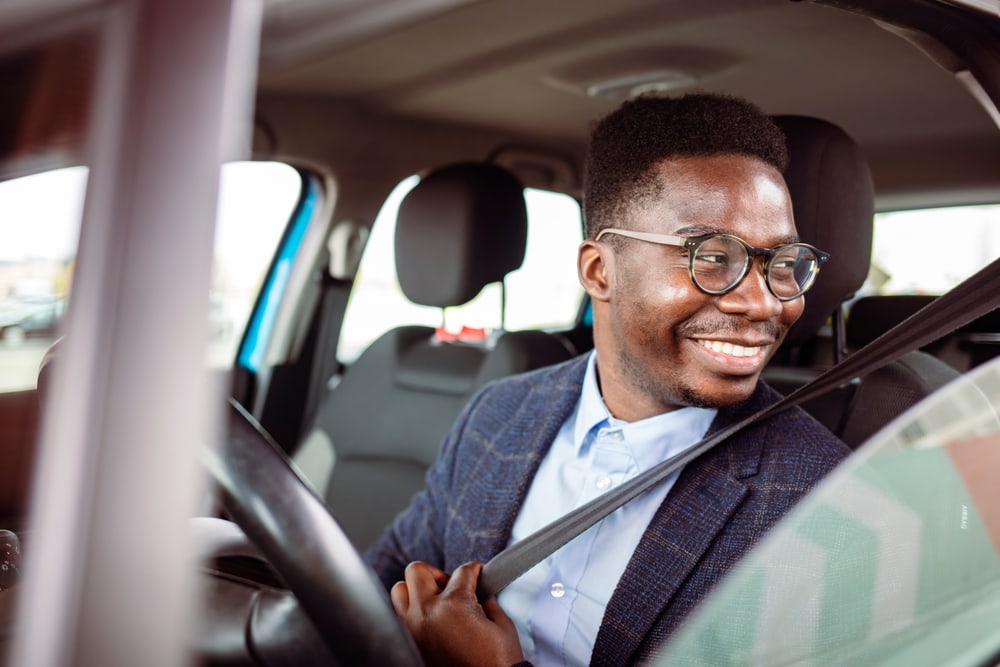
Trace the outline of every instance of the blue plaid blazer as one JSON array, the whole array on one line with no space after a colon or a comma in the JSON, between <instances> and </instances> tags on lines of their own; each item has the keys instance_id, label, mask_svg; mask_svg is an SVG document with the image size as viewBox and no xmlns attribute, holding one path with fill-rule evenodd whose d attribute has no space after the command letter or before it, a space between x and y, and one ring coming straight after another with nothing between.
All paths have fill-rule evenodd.
<instances>
[{"instance_id":1,"label":"blue plaid blazer","mask_svg":"<svg viewBox=\"0 0 1000 667\"><path fill-rule=\"evenodd\" d=\"M750 426L687 466L652 520L609 601L592 653L592 665L625 665L647 661L693 607L750 547L798 500L849 453L848 447L802 410L795 408ZM506 547L515 518L543 456L579 399L587 355L568 362L494 382L481 390L468 404L444 442L438 459L428 472L425 487L364 555L387 588L402 579L405 566L413 560L424 560L449 572L468 560L486 561ZM710 432L741 419L778 400L779 395L762 381L746 404L719 410Z\"/></svg>"}]
</instances>

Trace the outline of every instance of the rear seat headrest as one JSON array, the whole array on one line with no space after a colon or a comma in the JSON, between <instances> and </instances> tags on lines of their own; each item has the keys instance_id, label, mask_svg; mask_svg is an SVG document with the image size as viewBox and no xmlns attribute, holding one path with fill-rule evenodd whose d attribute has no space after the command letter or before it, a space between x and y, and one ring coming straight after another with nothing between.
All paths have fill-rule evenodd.
<instances>
[{"instance_id":1,"label":"rear seat headrest","mask_svg":"<svg viewBox=\"0 0 1000 667\"><path fill-rule=\"evenodd\" d=\"M527 234L527 215L522 184L513 174L498 166L485 163L459 163L433 170L406 196L399 209L395 235L397 272L402 291L412 301L419 304L440 307L461 305L476 296L484 286L503 279L506 274L520 267L524 258Z\"/></svg>"},{"instance_id":2,"label":"rear seat headrest","mask_svg":"<svg viewBox=\"0 0 1000 667\"><path fill-rule=\"evenodd\" d=\"M814 336L834 310L860 288L868 274L871 257L874 192L870 169L857 144L839 127L823 120L799 116L777 116L773 119L786 133L790 160L785 176L791 197L798 234L802 240L830 253L831 258L823 268L814 286L805 296L805 308L802 316L786 337L786 345L795 346Z\"/></svg>"}]
</instances>

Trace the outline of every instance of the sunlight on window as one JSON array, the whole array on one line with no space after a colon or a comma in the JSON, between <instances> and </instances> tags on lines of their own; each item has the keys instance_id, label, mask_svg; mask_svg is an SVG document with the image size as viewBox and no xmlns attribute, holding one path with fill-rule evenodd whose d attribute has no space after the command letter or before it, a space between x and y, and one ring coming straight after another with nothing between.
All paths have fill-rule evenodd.
<instances>
[{"instance_id":1,"label":"sunlight on window","mask_svg":"<svg viewBox=\"0 0 1000 667\"><path fill-rule=\"evenodd\" d=\"M215 367L227 367L231 365L254 302L260 290L264 276L300 196L302 188L302 177L296 169L281 162L239 162L224 165L221 176L209 312L210 342L208 353L209 364Z\"/></svg>"},{"instance_id":2,"label":"sunlight on window","mask_svg":"<svg viewBox=\"0 0 1000 667\"><path fill-rule=\"evenodd\" d=\"M878 213L875 218L872 266L862 294L941 294L1000 256L1000 204Z\"/></svg>"},{"instance_id":3,"label":"sunlight on window","mask_svg":"<svg viewBox=\"0 0 1000 667\"><path fill-rule=\"evenodd\" d=\"M70 289L88 170L83 167L71 167L0 182L0 391L15 391L35 387L40 359L56 336Z\"/></svg>"},{"instance_id":4,"label":"sunlight on window","mask_svg":"<svg viewBox=\"0 0 1000 667\"><path fill-rule=\"evenodd\" d=\"M0 182L0 392L34 388L40 359L60 330L66 303L71 296L72 278L88 173L87 167L75 166ZM273 162L246 162L226 164L222 169L211 292L209 302L207 359L212 366L229 367L264 275L302 190L302 178L298 171L286 164Z\"/></svg>"}]
</instances>

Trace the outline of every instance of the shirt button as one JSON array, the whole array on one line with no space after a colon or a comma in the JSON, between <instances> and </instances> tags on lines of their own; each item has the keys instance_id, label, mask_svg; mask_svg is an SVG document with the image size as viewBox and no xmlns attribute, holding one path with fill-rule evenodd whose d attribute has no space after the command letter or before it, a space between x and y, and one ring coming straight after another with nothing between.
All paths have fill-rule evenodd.
<instances>
[{"instance_id":1,"label":"shirt button","mask_svg":"<svg viewBox=\"0 0 1000 667\"><path fill-rule=\"evenodd\" d=\"M558 582L552 584L550 588L550 593L553 598L562 598L565 594L565 588L563 584Z\"/></svg>"},{"instance_id":2,"label":"shirt button","mask_svg":"<svg viewBox=\"0 0 1000 667\"><path fill-rule=\"evenodd\" d=\"M608 438L613 441L619 442L623 440L624 438L623 434L621 430L616 430L608 432Z\"/></svg>"},{"instance_id":3,"label":"shirt button","mask_svg":"<svg viewBox=\"0 0 1000 667\"><path fill-rule=\"evenodd\" d=\"M610 477L606 476L599 478L596 482L596 488L602 491L608 489L611 485L612 481Z\"/></svg>"}]
</instances>

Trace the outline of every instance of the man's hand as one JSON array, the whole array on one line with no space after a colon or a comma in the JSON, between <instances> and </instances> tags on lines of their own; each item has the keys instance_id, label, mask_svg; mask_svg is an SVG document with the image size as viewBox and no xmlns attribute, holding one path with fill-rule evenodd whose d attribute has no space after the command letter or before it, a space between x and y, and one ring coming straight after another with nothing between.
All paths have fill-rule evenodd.
<instances>
[{"instance_id":1,"label":"man's hand","mask_svg":"<svg viewBox=\"0 0 1000 667\"><path fill-rule=\"evenodd\" d=\"M396 583L390 591L391 600L398 615L402 618L418 645L425 661L430 666L488 666L507 667L524 660L514 624L493 598L480 605L476 597L476 584L483 564L477 562L466 563L455 570L451 577L441 570L424 562L412 562L405 569L405 581Z\"/></svg>"}]
</instances>

